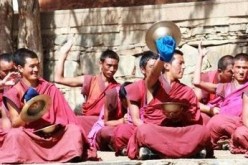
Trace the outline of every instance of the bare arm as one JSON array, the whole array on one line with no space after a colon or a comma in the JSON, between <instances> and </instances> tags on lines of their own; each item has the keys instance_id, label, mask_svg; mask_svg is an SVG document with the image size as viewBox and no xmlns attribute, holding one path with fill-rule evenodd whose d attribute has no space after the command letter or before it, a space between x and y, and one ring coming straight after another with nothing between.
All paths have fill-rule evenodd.
<instances>
[{"instance_id":1,"label":"bare arm","mask_svg":"<svg viewBox=\"0 0 248 165\"><path fill-rule=\"evenodd\" d=\"M201 103L199 103L199 105L201 112L208 114L212 116L218 114L220 109L217 107L212 107L211 109L211 107Z\"/></svg>"},{"instance_id":2,"label":"bare arm","mask_svg":"<svg viewBox=\"0 0 248 165\"><path fill-rule=\"evenodd\" d=\"M55 70L55 75L54 80L57 84L58 83L69 86L74 87L78 86L82 86L84 80L84 76L70 77L64 77L64 63L71 48L73 43L72 39L71 39L61 47L60 52L60 57L56 65Z\"/></svg>"},{"instance_id":3,"label":"bare arm","mask_svg":"<svg viewBox=\"0 0 248 165\"><path fill-rule=\"evenodd\" d=\"M9 110L10 114L10 120L13 128L14 126L15 128L18 127L23 126L25 125L25 121L22 120L17 110L17 108L11 100L7 99L7 106Z\"/></svg>"},{"instance_id":4,"label":"bare arm","mask_svg":"<svg viewBox=\"0 0 248 165\"><path fill-rule=\"evenodd\" d=\"M3 78L5 79L0 80L0 89L1 89L5 86L11 86L15 84L17 80L20 75L18 72L10 72Z\"/></svg>"},{"instance_id":5,"label":"bare arm","mask_svg":"<svg viewBox=\"0 0 248 165\"><path fill-rule=\"evenodd\" d=\"M151 71L147 76L145 80L146 86L149 91L152 90L152 89L158 80L159 76L160 76L162 71L164 68L164 62L158 59L155 63Z\"/></svg>"},{"instance_id":6,"label":"bare arm","mask_svg":"<svg viewBox=\"0 0 248 165\"><path fill-rule=\"evenodd\" d=\"M243 103L242 118L243 123L247 128L248 126L248 98L247 93L244 93L243 96Z\"/></svg>"},{"instance_id":7,"label":"bare arm","mask_svg":"<svg viewBox=\"0 0 248 165\"><path fill-rule=\"evenodd\" d=\"M199 55L197 56L197 60L194 73L193 81L192 84L197 88L194 88L194 90L199 101L200 99L201 101L202 96L201 79L201 71L202 63L203 59L207 53L206 49L202 49L202 45L201 47L202 42L202 40L198 45L198 49Z\"/></svg>"},{"instance_id":8,"label":"bare arm","mask_svg":"<svg viewBox=\"0 0 248 165\"><path fill-rule=\"evenodd\" d=\"M143 122L140 118L140 115L139 111L140 111L139 107L135 104L131 103L130 107L128 108L130 108L130 112L132 120L134 125L139 126L143 124Z\"/></svg>"},{"instance_id":9,"label":"bare arm","mask_svg":"<svg viewBox=\"0 0 248 165\"><path fill-rule=\"evenodd\" d=\"M2 121L1 125L2 123L2 128L5 130L11 128L11 123L4 109L1 108L0 110L1 112L0 111L1 115L1 123Z\"/></svg>"},{"instance_id":10,"label":"bare arm","mask_svg":"<svg viewBox=\"0 0 248 165\"><path fill-rule=\"evenodd\" d=\"M107 106L105 102L104 109L104 125L107 126L115 126L121 124L125 123L124 122L124 118L122 118L115 120L109 120L109 111Z\"/></svg>"},{"instance_id":11,"label":"bare arm","mask_svg":"<svg viewBox=\"0 0 248 165\"><path fill-rule=\"evenodd\" d=\"M216 93L217 86L218 85L213 83L201 81L198 85L195 85L195 86L200 88L210 93Z\"/></svg>"}]
</instances>

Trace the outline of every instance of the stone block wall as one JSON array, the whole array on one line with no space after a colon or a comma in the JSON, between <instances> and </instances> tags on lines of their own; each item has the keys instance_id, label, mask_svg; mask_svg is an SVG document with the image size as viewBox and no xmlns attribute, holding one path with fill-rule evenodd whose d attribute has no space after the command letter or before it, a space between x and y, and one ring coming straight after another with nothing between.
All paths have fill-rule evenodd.
<instances>
[{"instance_id":1,"label":"stone block wall","mask_svg":"<svg viewBox=\"0 0 248 165\"><path fill-rule=\"evenodd\" d=\"M65 76L75 76L81 74L95 74L99 73L98 63L99 57L102 51L108 48L115 50L119 54L121 59L119 68L116 77L119 82L127 80L135 80L143 77L138 68L139 57L133 55L148 49L145 43L145 38L146 30L155 22L163 20L168 20L173 21L180 27L182 35L182 40L179 47L185 54L186 68L184 77L182 81L191 86L191 82L197 55L197 46L200 40L203 39L203 45L209 49L208 56L204 59L203 70L207 70L216 69L218 59L224 55L229 54L234 55L240 52L248 52L247 38L248 36L248 1L244 0L214 0L216 1L180 3L159 5L152 5L132 7L100 8L69 10L60 10L52 12L45 12L41 13L41 25L45 62L44 67L45 73L44 77L48 80L53 81L54 68L59 55L58 50L69 37L74 36L75 42L71 50L65 65ZM80 88L71 88L61 85L57 86L64 92L67 99L73 109L77 109L84 100L80 93Z\"/></svg>"}]
</instances>

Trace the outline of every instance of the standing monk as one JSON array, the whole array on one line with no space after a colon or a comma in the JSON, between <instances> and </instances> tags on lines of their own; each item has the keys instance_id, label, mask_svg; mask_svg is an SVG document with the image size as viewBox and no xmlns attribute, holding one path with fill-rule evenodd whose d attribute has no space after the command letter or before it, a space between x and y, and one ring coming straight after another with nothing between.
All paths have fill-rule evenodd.
<instances>
[{"instance_id":1,"label":"standing monk","mask_svg":"<svg viewBox=\"0 0 248 165\"><path fill-rule=\"evenodd\" d=\"M69 40L61 49L61 56L57 64L55 72L55 82L72 87L82 87L81 93L86 97L86 101L82 104L82 116L77 117L83 126L87 134L90 130L93 125L97 120L101 110L103 108L105 97L105 93L106 91L115 87L119 85L113 77L117 70L118 69L119 57L115 51L109 50L104 51L101 55L99 64L100 68L100 74L94 76L90 75L83 75L75 77L64 77L63 75L64 67L64 63L67 56L72 45L72 40Z\"/></svg>"},{"instance_id":2,"label":"standing monk","mask_svg":"<svg viewBox=\"0 0 248 165\"><path fill-rule=\"evenodd\" d=\"M128 97L134 101L138 102L146 96L145 101L146 101L142 108L143 116L143 122L136 129L133 135L128 142L128 157L132 159L149 159L151 151L155 152L161 158L180 158L191 157L195 155L203 149L209 147L210 139L206 128L202 125L202 121L197 98L193 90L189 87L181 83L178 79L182 78L184 69L184 61L182 52L176 50L174 53L175 47L175 40L169 36L156 39L156 45L161 58L156 62L152 70L146 79L145 78L146 85L139 87L139 92L131 93ZM187 105L181 113L176 113L172 112L168 113L164 113L161 104L163 102L178 102ZM213 153L210 147L207 157L211 157ZM164 69L164 74L160 74Z\"/></svg>"},{"instance_id":3,"label":"standing monk","mask_svg":"<svg viewBox=\"0 0 248 165\"><path fill-rule=\"evenodd\" d=\"M0 132L1 139L0 156L0 163L31 163L54 162L67 162L76 159L85 160L87 155L86 151L88 147L88 143L85 135L83 129L77 125L77 120L75 115L64 98L62 93L52 84L39 77L39 68L40 64L37 55L32 51L24 48L20 48L15 53L15 62L22 77L21 80L4 94L4 104L9 111L12 128L7 131ZM51 99L52 103L48 110L40 119L33 121L26 120L20 116L27 95L30 90L38 92L36 93L48 95ZM62 125L53 132L44 135L36 134L34 131L50 125L53 124Z\"/></svg>"}]
</instances>

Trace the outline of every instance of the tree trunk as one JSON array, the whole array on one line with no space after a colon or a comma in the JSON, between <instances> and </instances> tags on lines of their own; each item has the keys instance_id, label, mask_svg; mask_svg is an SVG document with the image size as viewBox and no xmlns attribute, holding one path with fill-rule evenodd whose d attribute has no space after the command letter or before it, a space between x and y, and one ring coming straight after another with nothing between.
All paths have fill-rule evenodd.
<instances>
[{"instance_id":1,"label":"tree trunk","mask_svg":"<svg viewBox=\"0 0 248 165\"><path fill-rule=\"evenodd\" d=\"M38 56L41 64L40 71L41 77L43 74L43 58L42 43L40 25L40 12L38 0L18 0L19 12L19 19L18 44L18 48L22 48L24 47L29 49L35 52Z\"/></svg>"},{"instance_id":2,"label":"tree trunk","mask_svg":"<svg viewBox=\"0 0 248 165\"><path fill-rule=\"evenodd\" d=\"M12 31L13 15L12 0L0 0L0 53L4 53L8 52L9 53L13 52L12 41Z\"/></svg>"}]
</instances>

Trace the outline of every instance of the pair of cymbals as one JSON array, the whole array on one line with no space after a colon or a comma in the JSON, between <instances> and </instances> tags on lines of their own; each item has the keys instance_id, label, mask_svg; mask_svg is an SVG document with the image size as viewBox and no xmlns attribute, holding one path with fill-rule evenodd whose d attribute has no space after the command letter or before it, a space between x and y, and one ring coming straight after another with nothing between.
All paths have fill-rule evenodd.
<instances>
[{"instance_id":1,"label":"pair of cymbals","mask_svg":"<svg viewBox=\"0 0 248 165\"><path fill-rule=\"evenodd\" d=\"M174 22L170 21L160 21L155 23L147 30L145 39L146 41L146 43L149 49L155 53L158 53L156 46L156 45L155 41L160 38L165 36L169 35L175 39L176 43L177 47L178 46L181 40L181 33L179 28Z\"/></svg>"}]
</instances>

